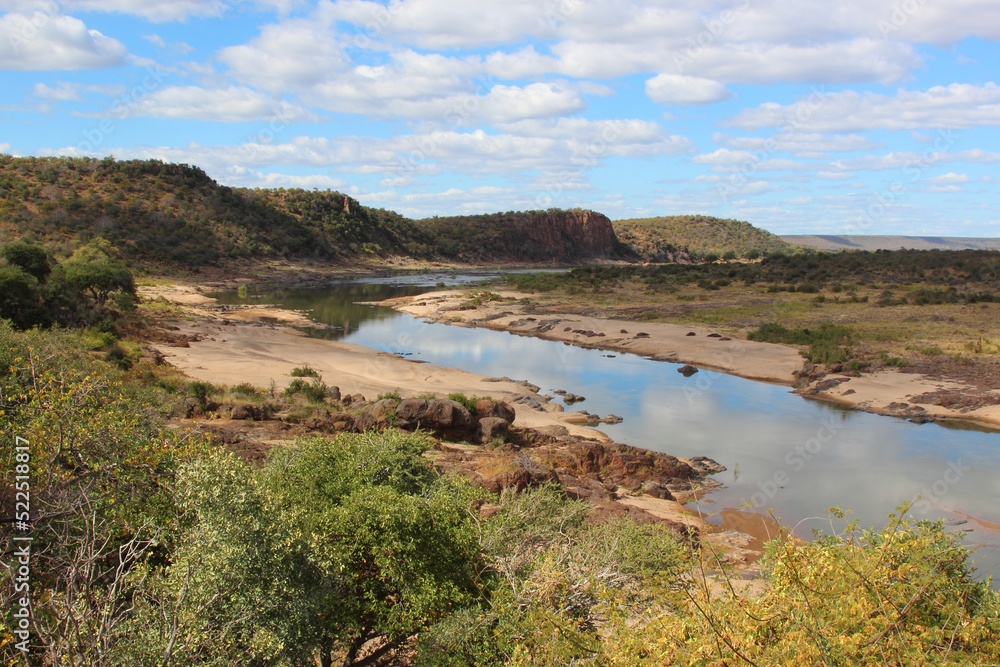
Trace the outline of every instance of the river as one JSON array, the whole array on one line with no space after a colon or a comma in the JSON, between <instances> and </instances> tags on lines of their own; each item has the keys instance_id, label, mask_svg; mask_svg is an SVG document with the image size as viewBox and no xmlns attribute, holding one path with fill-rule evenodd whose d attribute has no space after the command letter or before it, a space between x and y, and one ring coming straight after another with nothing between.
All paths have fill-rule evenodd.
<instances>
[{"instance_id":1,"label":"river","mask_svg":"<svg viewBox=\"0 0 1000 667\"><path fill-rule=\"evenodd\" d=\"M585 401L565 408L624 417L623 423L599 427L616 441L680 456L708 456L729 468L715 477L726 485L700 500L700 509L718 523L717 510L747 506L770 510L801 537L811 537L813 528L829 533L828 508L850 509L862 525L883 526L887 515L904 501L915 502L910 512L915 518L946 519L950 530L967 531L966 544L977 547L971 558L980 576L1000 574L1000 434L963 424L922 424L845 409L795 395L789 388L703 370L687 378L677 372L678 365L621 353L582 348L504 332L425 322L391 309L357 303L426 292L442 285L452 287L481 279L482 275L429 274L346 282L319 289L282 289L238 295L234 292L214 295L226 304L268 303L307 312L314 320L343 329L310 329L311 335L349 342L479 374L528 380L550 394L560 388L586 397Z\"/></svg>"}]
</instances>

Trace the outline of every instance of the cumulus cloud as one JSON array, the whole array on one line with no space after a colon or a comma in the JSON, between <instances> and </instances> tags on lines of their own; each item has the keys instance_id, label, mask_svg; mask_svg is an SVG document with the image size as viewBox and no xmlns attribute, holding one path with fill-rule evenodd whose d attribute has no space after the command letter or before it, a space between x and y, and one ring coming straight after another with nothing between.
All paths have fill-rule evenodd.
<instances>
[{"instance_id":1,"label":"cumulus cloud","mask_svg":"<svg viewBox=\"0 0 1000 667\"><path fill-rule=\"evenodd\" d=\"M714 133L712 139L716 143L731 148L765 153L784 152L792 153L799 157L814 158L823 158L834 152L851 152L878 148L880 144L858 134L838 135L831 135L819 133L809 133L789 131L775 134L769 137L738 137L721 133Z\"/></svg>"},{"instance_id":2,"label":"cumulus cloud","mask_svg":"<svg viewBox=\"0 0 1000 667\"><path fill-rule=\"evenodd\" d=\"M895 96L849 91L825 94L816 99L785 105L774 103L765 103L756 108L744 110L726 121L726 125L749 129L779 127L793 123L797 131L844 132L874 130L963 129L1000 125L1000 86L990 82L983 85L957 83L946 86L936 86L924 91L899 90Z\"/></svg>"},{"instance_id":3,"label":"cumulus cloud","mask_svg":"<svg viewBox=\"0 0 1000 667\"><path fill-rule=\"evenodd\" d=\"M296 106L284 101L275 99L247 88L234 86L218 89L210 89L193 86L165 88L154 92L129 106L129 116L148 116L160 118L176 118L206 120L222 122L241 122L261 120L276 120L283 123L316 120L315 116Z\"/></svg>"},{"instance_id":4,"label":"cumulus cloud","mask_svg":"<svg viewBox=\"0 0 1000 667\"><path fill-rule=\"evenodd\" d=\"M716 81L696 77L664 73L656 76L646 81L645 88L647 96L656 103L667 105L698 105L714 103L730 99L732 95L723 84Z\"/></svg>"},{"instance_id":5,"label":"cumulus cloud","mask_svg":"<svg viewBox=\"0 0 1000 667\"><path fill-rule=\"evenodd\" d=\"M73 17L37 12L33 14L10 13L0 16L0 32L4 37L0 42L0 69L29 71L97 69L119 66L126 62L127 49L122 43L95 30L88 29L82 21Z\"/></svg>"},{"instance_id":6,"label":"cumulus cloud","mask_svg":"<svg viewBox=\"0 0 1000 667\"><path fill-rule=\"evenodd\" d=\"M921 153L915 152L893 152L883 155L870 155L855 159L836 161L833 166L846 170L882 170L891 169L920 168L941 163L961 162L992 163L1000 162L1000 153L976 149L951 152L929 150Z\"/></svg>"},{"instance_id":7,"label":"cumulus cloud","mask_svg":"<svg viewBox=\"0 0 1000 667\"><path fill-rule=\"evenodd\" d=\"M132 0L62 0L57 4L65 11L100 12L126 14L140 17L153 22L184 21L190 18L215 17L223 17L240 7L236 2L213 0L143 0L139 2ZM30 11L38 8L39 0L0 0L0 8L12 11ZM267 8L286 11L299 4L299 0L253 0L252 4L259 8Z\"/></svg>"}]
</instances>

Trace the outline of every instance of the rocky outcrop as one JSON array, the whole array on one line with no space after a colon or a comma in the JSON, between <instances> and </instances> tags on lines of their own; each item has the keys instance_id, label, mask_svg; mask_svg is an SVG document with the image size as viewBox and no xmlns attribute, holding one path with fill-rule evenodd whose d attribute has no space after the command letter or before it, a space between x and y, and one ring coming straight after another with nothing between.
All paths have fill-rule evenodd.
<instances>
[{"instance_id":1,"label":"rocky outcrop","mask_svg":"<svg viewBox=\"0 0 1000 667\"><path fill-rule=\"evenodd\" d=\"M544 261L567 262L598 259L614 259L637 260L638 256L626 245L620 242L609 219L604 215L590 210L566 210L550 209L545 211L511 212L488 215L439 218L417 222L438 238L438 250L447 256L476 261Z\"/></svg>"},{"instance_id":2,"label":"rocky outcrop","mask_svg":"<svg viewBox=\"0 0 1000 667\"><path fill-rule=\"evenodd\" d=\"M383 430L391 426L411 431L419 429L430 432L436 437L455 442L488 443L506 439L515 415L514 408L505 403L489 400L479 400L472 413L461 403L446 399L434 399L430 400L413 398L399 401L392 399L383 399L364 406L354 419L354 429L358 431Z\"/></svg>"}]
</instances>

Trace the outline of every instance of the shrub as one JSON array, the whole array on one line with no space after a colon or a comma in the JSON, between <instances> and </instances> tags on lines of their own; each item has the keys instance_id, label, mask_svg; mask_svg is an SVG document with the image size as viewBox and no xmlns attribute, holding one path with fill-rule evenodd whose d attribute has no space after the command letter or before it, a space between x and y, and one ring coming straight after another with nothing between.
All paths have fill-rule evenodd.
<instances>
[{"instance_id":1,"label":"shrub","mask_svg":"<svg viewBox=\"0 0 1000 667\"><path fill-rule=\"evenodd\" d=\"M293 368L290 374L293 377L308 377L319 378L320 376L318 372L307 364L300 367Z\"/></svg>"},{"instance_id":2,"label":"shrub","mask_svg":"<svg viewBox=\"0 0 1000 667\"><path fill-rule=\"evenodd\" d=\"M380 400L389 399L399 401L403 400L402 399L398 388L392 391L383 393L378 395L376 400Z\"/></svg>"},{"instance_id":3,"label":"shrub","mask_svg":"<svg viewBox=\"0 0 1000 667\"><path fill-rule=\"evenodd\" d=\"M230 392L238 396L250 397L255 398L261 396L263 392L249 382L243 382L230 388Z\"/></svg>"},{"instance_id":4,"label":"shrub","mask_svg":"<svg viewBox=\"0 0 1000 667\"><path fill-rule=\"evenodd\" d=\"M330 394L327 386L320 378L315 377L311 383L301 379L293 380L284 391L285 396L290 397L298 393L303 394L310 402L321 402Z\"/></svg>"},{"instance_id":5,"label":"shrub","mask_svg":"<svg viewBox=\"0 0 1000 667\"><path fill-rule=\"evenodd\" d=\"M201 381L193 381L188 386L188 391L198 402L200 406L205 407L207 404L209 396L217 392L217 388L210 383Z\"/></svg>"},{"instance_id":6,"label":"shrub","mask_svg":"<svg viewBox=\"0 0 1000 667\"><path fill-rule=\"evenodd\" d=\"M470 413L475 411L476 404L479 400L483 400L484 397L472 396L474 397L469 397L459 391L448 395L448 399L459 403L465 407Z\"/></svg>"}]
</instances>

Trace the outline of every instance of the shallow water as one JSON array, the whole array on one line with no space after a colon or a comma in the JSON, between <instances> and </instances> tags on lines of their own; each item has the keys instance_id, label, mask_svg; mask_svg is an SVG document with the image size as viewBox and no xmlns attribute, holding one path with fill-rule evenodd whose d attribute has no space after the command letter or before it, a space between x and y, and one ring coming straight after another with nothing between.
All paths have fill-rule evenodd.
<instances>
[{"instance_id":1,"label":"shallow water","mask_svg":"<svg viewBox=\"0 0 1000 667\"><path fill-rule=\"evenodd\" d=\"M565 408L624 417L624 423L599 427L618 441L679 456L709 456L729 469L715 477L727 485L703 498L699 505L704 513L747 504L772 511L787 525L799 525L795 533L808 538L813 528L830 532L827 509L837 506L851 510L863 525L884 525L886 516L904 501L915 502L910 512L915 518L944 519L969 532L965 543L982 546L972 555L980 575L1000 574L1000 434L966 425L914 424L907 421L850 410L793 395L788 387L757 382L703 370L687 379L677 372L678 365L615 352L587 349L504 332L427 323L386 308L354 303L425 292L442 282L454 287L460 278L447 275L426 275L333 285L325 289L279 290L239 297L234 293L218 295L224 303L270 303L308 311L315 320L344 329L310 331L311 335L350 342L480 374L528 380L548 393L560 388L586 397L586 401Z\"/></svg>"}]
</instances>

